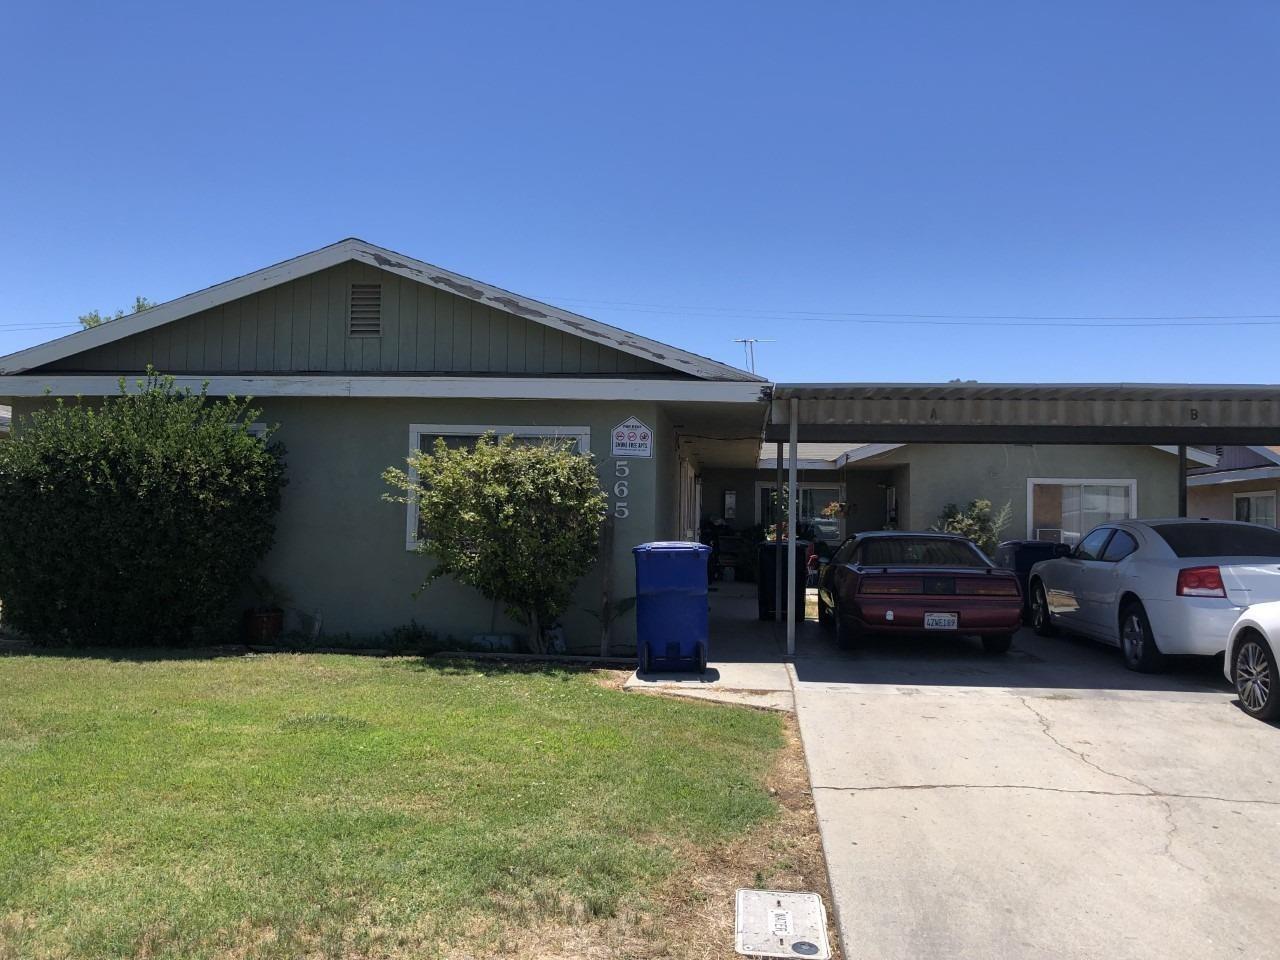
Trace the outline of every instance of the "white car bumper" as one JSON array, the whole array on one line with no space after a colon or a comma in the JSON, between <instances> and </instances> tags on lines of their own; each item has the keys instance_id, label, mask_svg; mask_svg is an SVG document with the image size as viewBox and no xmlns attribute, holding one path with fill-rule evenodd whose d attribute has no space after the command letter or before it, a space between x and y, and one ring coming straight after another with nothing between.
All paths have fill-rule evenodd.
<instances>
[{"instance_id":1,"label":"white car bumper","mask_svg":"<svg viewBox=\"0 0 1280 960\"><path fill-rule=\"evenodd\" d=\"M1230 600L1217 598L1180 597L1167 600L1147 600L1144 605L1159 648L1164 653L1174 655L1197 655L1212 656L1225 651L1234 624L1245 608L1234 604Z\"/></svg>"}]
</instances>

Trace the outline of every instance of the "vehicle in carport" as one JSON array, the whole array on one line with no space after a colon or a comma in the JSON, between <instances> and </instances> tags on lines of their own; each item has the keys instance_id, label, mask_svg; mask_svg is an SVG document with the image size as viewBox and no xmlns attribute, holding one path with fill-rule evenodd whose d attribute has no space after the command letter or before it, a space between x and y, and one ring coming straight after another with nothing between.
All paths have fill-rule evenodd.
<instances>
[{"instance_id":1,"label":"vehicle in carport","mask_svg":"<svg viewBox=\"0 0 1280 960\"><path fill-rule=\"evenodd\" d=\"M1021 622L1022 598L1015 573L997 568L970 540L949 534L884 531L861 533L845 541L820 572L817 603L820 622L834 630L841 646L851 646L866 634L887 635L946 633L979 636L987 653L1006 653Z\"/></svg>"},{"instance_id":2,"label":"vehicle in carport","mask_svg":"<svg viewBox=\"0 0 1280 960\"><path fill-rule=\"evenodd\" d=\"M1126 667L1143 672L1159 670L1166 655L1216 655L1224 652L1236 619L1252 603L1280 600L1280 530L1242 522L1174 519L1106 522L1090 531L1068 556L1044 561L1032 567L1030 583L1032 621L1037 633L1047 636L1061 629L1121 647Z\"/></svg>"}]
</instances>

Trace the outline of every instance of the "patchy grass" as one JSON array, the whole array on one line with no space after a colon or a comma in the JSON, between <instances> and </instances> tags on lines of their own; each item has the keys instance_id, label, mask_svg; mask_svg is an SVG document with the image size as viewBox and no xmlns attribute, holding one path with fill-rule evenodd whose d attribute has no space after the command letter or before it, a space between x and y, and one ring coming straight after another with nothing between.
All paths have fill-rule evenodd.
<instances>
[{"instance_id":1,"label":"patchy grass","mask_svg":"<svg viewBox=\"0 0 1280 960\"><path fill-rule=\"evenodd\" d=\"M628 943L651 941L681 871L708 870L707 849L735 850L742 836L779 821L780 801L765 782L790 738L781 717L761 712L623 694L588 673L423 661L311 655L276 655L208 660L0 656L0 958L191 958L398 957L516 952L535 955L527 930L627 929Z\"/></svg>"}]
</instances>

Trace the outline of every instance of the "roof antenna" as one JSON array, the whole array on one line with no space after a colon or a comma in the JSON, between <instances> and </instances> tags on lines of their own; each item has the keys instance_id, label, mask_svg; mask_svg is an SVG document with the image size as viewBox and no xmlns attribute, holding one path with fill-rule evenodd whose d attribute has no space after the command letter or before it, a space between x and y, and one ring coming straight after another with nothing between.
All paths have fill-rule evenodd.
<instances>
[{"instance_id":1,"label":"roof antenna","mask_svg":"<svg viewBox=\"0 0 1280 960\"><path fill-rule=\"evenodd\" d=\"M744 351L744 358L751 373L756 373L755 358L755 343L762 343L777 342L771 339L751 338L735 338L733 342L742 343Z\"/></svg>"}]
</instances>

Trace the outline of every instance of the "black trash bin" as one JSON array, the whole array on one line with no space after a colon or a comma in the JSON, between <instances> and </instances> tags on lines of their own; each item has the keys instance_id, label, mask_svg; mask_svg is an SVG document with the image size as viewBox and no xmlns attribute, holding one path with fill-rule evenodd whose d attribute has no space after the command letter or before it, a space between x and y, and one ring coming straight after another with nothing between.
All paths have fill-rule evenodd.
<instances>
[{"instance_id":1,"label":"black trash bin","mask_svg":"<svg viewBox=\"0 0 1280 960\"><path fill-rule=\"evenodd\" d=\"M787 573L786 542L764 541L758 548L757 579L759 620L775 620L775 585L776 557L780 553L782 557L782 576L785 580ZM807 576L806 563L810 545L808 540L796 540L796 578L792 595L793 602L788 601L788 594L784 590L783 605L793 610L795 620L802 621L805 616L805 587Z\"/></svg>"}]
</instances>

